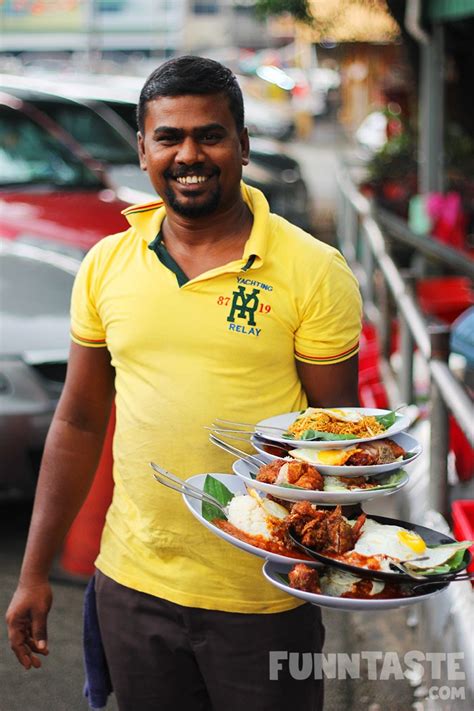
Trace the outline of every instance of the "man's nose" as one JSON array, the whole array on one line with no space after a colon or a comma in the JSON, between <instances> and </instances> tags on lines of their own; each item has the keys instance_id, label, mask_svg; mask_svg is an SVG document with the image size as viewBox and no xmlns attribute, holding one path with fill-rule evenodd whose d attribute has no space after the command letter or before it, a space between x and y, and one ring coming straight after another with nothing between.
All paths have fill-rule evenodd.
<instances>
[{"instance_id":1,"label":"man's nose","mask_svg":"<svg viewBox=\"0 0 474 711\"><path fill-rule=\"evenodd\" d=\"M190 136L184 139L180 145L176 160L181 163L189 164L188 165L204 161L204 157L200 143L192 137Z\"/></svg>"}]
</instances>

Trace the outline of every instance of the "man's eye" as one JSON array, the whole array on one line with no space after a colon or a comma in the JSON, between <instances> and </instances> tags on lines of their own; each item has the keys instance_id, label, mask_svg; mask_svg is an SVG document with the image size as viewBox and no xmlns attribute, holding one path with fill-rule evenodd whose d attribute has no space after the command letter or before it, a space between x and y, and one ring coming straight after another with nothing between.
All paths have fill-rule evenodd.
<instances>
[{"instance_id":1,"label":"man's eye","mask_svg":"<svg viewBox=\"0 0 474 711\"><path fill-rule=\"evenodd\" d=\"M220 135L216 133L207 133L203 135L202 140L205 142L216 142L220 140Z\"/></svg>"},{"instance_id":2,"label":"man's eye","mask_svg":"<svg viewBox=\"0 0 474 711\"><path fill-rule=\"evenodd\" d=\"M169 136L158 136L156 139L157 142L161 144L168 145L172 145L178 142L179 139L177 137Z\"/></svg>"}]
</instances>

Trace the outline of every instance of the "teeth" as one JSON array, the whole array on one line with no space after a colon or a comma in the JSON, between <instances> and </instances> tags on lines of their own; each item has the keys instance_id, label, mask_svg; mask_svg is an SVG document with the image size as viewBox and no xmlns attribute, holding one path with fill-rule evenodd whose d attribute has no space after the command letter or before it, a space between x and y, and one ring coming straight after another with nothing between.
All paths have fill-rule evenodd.
<instances>
[{"instance_id":1,"label":"teeth","mask_svg":"<svg viewBox=\"0 0 474 711\"><path fill-rule=\"evenodd\" d=\"M192 176L178 177L177 180L180 184L193 184L202 183L206 181L208 179L204 176L198 176L194 175Z\"/></svg>"}]
</instances>

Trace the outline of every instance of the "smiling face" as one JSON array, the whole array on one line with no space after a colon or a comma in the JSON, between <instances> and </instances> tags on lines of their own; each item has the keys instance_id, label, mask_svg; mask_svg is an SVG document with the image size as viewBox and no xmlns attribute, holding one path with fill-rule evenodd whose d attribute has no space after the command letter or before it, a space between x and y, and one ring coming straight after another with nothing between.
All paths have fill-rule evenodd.
<instances>
[{"instance_id":1,"label":"smiling face","mask_svg":"<svg viewBox=\"0 0 474 711\"><path fill-rule=\"evenodd\" d=\"M189 218L207 215L227 210L240 199L240 183L243 165L248 164L249 146L246 128L239 135L226 97L221 94L206 95L191 95L159 97L147 103L144 125L144 134L138 133L138 143L141 168L147 171L156 191L164 201L168 210Z\"/></svg>"}]
</instances>

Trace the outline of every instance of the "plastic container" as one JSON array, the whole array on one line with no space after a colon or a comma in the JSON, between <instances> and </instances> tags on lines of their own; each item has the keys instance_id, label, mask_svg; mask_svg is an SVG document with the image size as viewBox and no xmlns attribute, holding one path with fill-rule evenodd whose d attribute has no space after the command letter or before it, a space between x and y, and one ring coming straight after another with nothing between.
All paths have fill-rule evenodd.
<instances>
[{"instance_id":1,"label":"plastic container","mask_svg":"<svg viewBox=\"0 0 474 711\"><path fill-rule=\"evenodd\" d=\"M452 515L452 527L454 536L458 541L467 540L474 540L474 500L453 500L451 509ZM468 572L474 572L474 544L469 550L473 556L473 560L468 567Z\"/></svg>"},{"instance_id":2,"label":"plastic container","mask_svg":"<svg viewBox=\"0 0 474 711\"><path fill-rule=\"evenodd\" d=\"M471 288L469 277L449 276L443 277L430 278L419 280L416 286L416 291L420 306L423 312L428 315L434 316L446 323L450 324L474 303L474 294Z\"/></svg>"}]
</instances>

